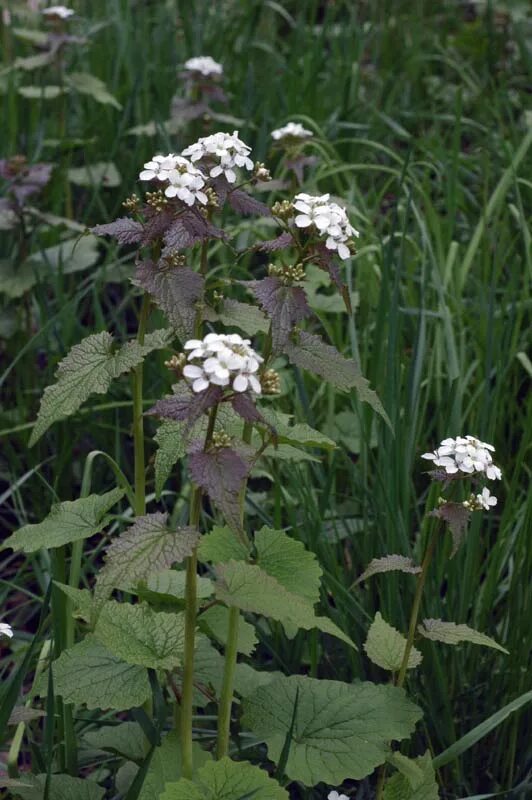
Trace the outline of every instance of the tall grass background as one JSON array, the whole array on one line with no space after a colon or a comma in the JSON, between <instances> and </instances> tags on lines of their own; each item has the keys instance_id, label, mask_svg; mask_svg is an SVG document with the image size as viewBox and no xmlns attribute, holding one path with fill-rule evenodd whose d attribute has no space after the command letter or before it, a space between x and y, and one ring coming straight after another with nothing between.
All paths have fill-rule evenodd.
<instances>
[{"instance_id":1,"label":"tall grass background","mask_svg":"<svg viewBox=\"0 0 532 800\"><path fill-rule=\"evenodd\" d=\"M99 76L124 107L119 111L77 94L67 97L65 138L59 147L59 101L30 101L19 96L13 75L2 76L3 157L23 152L31 160L60 160L72 166L114 160L123 179L116 189L73 190L73 217L87 226L119 216L123 199L135 188L139 167L156 151L180 151L197 133L193 126L171 136L164 131L171 98L179 86L176 67L191 55L208 54L223 63L228 100L226 129L237 128L258 159L271 163L269 131L292 118L316 132L311 148L319 160L307 183L308 190L329 191L345 199L361 235L359 252L347 269L347 279L359 296L354 315L323 314L324 326L338 348L359 356L364 372L381 397L392 424L390 429L352 397L298 373L282 405L339 440L340 448L320 461L276 465L273 483L255 484L249 509L259 523L287 526L317 554L324 570L323 592L338 623L358 644L361 652L349 656L341 646L320 651L317 639L305 634L288 643L278 630L262 634L261 658L276 668L347 680L385 677L364 658L362 644L376 609L397 628L405 630L414 587L410 576L382 576L355 588L353 583L371 559L388 553L421 554L419 533L428 484L419 455L444 437L470 433L495 444L504 476L496 510L474 519L462 549L449 561L450 543L442 540L428 584L423 615L466 623L499 639L511 655L467 645L454 648L426 643L424 665L409 687L426 711L422 733L436 754L530 687L529 651L532 632L529 467L531 421L529 340L531 253L530 209L532 121L526 109L531 77L532 26L523 6L394 0L378 2L130 2L123 0L75 2L80 26L93 31L88 45L74 49L70 68ZM78 497L84 456L92 449L106 450L131 474L130 397L127 381L116 385L107 399L90 404L74 418L56 426L31 452L26 446L42 388L52 381L57 361L86 334L107 328L125 336L134 325L135 307L123 276L128 260L104 245L98 267L72 275L52 273L31 292L29 330L1 343L1 524L6 532L44 517L53 501ZM459 797L521 785L530 770L530 729L525 712L518 712L446 769L442 778L449 795ZM32 557L4 556L0 606L20 634L14 658L21 661L32 637L54 566L46 552ZM162 396L171 382L157 355L146 366L147 400ZM64 214L64 182L57 176L46 194L46 212ZM178 516L183 503L178 475L168 486L162 502ZM103 544L92 540L83 561L83 580L89 584ZM5 58L30 52L4 28ZM103 463L93 471L93 489L109 488L113 477ZM129 135L129 128L154 121L158 128L154 138ZM58 241L52 229L34 237L34 251ZM236 241L245 246L252 226L266 235L264 224L244 222ZM241 276L244 266L222 261L224 277ZM5 236L1 256L9 259L12 245ZM81 731L91 715L86 714L75 721ZM12 665L8 654L0 665L6 672Z\"/></svg>"}]
</instances>

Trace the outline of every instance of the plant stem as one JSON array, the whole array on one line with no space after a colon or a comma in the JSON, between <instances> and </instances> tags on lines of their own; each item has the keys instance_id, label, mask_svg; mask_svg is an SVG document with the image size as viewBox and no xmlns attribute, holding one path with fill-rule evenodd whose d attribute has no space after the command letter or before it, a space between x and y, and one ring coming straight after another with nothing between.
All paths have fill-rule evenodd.
<instances>
[{"instance_id":1,"label":"plant stem","mask_svg":"<svg viewBox=\"0 0 532 800\"><path fill-rule=\"evenodd\" d=\"M141 516L145 514L146 507L145 500L145 463L144 440L143 399L143 364L142 362L133 369L133 427L134 449L134 479L135 501L134 511L136 516ZM138 325L137 340L139 344L143 346L150 307L149 295L144 294L142 301Z\"/></svg>"},{"instance_id":2,"label":"plant stem","mask_svg":"<svg viewBox=\"0 0 532 800\"><path fill-rule=\"evenodd\" d=\"M184 778L191 779L193 772L193 755L192 746L194 671L194 658L197 609L197 548L186 561L185 610L185 623L183 677L180 721L181 729L181 742L182 772ZM189 522L190 527L198 529L200 520L201 504L201 488L194 487L191 499ZM218 407L214 406L211 410L205 439L204 450L209 447L213 435Z\"/></svg>"},{"instance_id":3,"label":"plant stem","mask_svg":"<svg viewBox=\"0 0 532 800\"><path fill-rule=\"evenodd\" d=\"M234 680L237 660L238 646L239 618L239 608L229 608L228 629L225 650L225 658L223 679L219 705L218 718L217 759L221 759L228 754L231 716L231 711L233 700ZM241 528L243 526L245 502L246 482L242 488L239 499ZM245 422L243 432L243 441L247 444L251 442L252 424Z\"/></svg>"}]
</instances>

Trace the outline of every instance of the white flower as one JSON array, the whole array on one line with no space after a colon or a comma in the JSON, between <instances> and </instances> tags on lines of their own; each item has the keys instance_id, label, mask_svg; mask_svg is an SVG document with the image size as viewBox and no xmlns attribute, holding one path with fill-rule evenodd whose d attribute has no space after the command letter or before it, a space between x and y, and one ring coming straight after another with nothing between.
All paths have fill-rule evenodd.
<instances>
[{"instance_id":1,"label":"white flower","mask_svg":"<svg viewBox=\"0 0 532 800\"><path fill-rule=\"evenodd\" d=\"M189 157L193 163L201 159L219 162L210 168L209 176L214 177L224 174L229 183L235 183L237 177L234 167L244 168L250 171L254 169L253 161L248 157L252 149L238 138L238 131L234 131L233 134L219 132L210 136L201 138L195 143L183 150L183 155Z\"/></svg>"},{"instance_id":2,"label":"white flower","mask_svg":"<svg viewBox=\"0 0 532 800\"><path fill-rule=\"evenodd\" d=\"M277 141L287 138L302 139L307 139L313 136L313 132L306 129L299 123L289 122L284 126L271 132L271 137Z\"/></svg>"},{"instance_id":3,"label":"white flower","mask_svg":"<svg viewBox=\"0 0 532 800\"><path fill-rule=\"evenodd\" d=\"M339 794L338 791L334 790L328 794L328 799L326 800L350 800L347 796L343 794Z\"/></svg>"},{"instance_id":4,"label":"white flower","mask_svg":"<svg viewBox=\"0 0 532 800\"><path fill-rule=\"evenodd\" d=\"M261 394L261 386L256 374L263 359L253 349L250 345L250 340L244 339L237 334L220 334L210 333L202 340L189 340L184 346L185 351L189 351L188 360L197 363L187 364L183 370L183 375L191 382L192 390L197 393L204 391L211 385L226 387L230 385L236 392L244 392L250 389L257 394Z\"/></svg>"},{"instance_id":5,"label":"white flower","mask_svg":"<svg viewBox=\"0 0 532 800\"><path fill-rule=\"evenodd\" d=\"M206 179L203 173L198 169L188 160L179 156L176 159L176 168L169 171L167 179L169 183L164 192L167 197L177 197L187 205L192 206L196 200L205 206L208 201L207 195L202 190L205 185Z\"/></svg>"},{"instance_id":6,"label":"white flower","mask_svg":"<svg viewBox=\"0 0 532 800\"><path fill-rule=\"evenodd\" d=\"M169 154L165 156L161 155L155 155L152 160L144 164L144 170L140 172L139 179L143 181L148 181L156 179L163 181L168 180L170 173L176 168L179 157L173 154Z\"/></svg>"},{"instance_id":7,"label":"white flower","mask_svg":"<svg viewBox=\"0 0 532 800\"><path fill-rule=\"evenodd\" d=\"M62 19L67 19L76 13L75 11L66 7L67 6L58 5L56 6L51 6L45 9L43 9L42 14L46 16L55 17Z\"/></svg>"},{"instance_id":8,"label":"white flower","mask_svg":"<svg viewBox=\"0 0 532 800\"><path fill-rule=\"evenodd\" d=\"M185 63L184 66L187 71L194 72L198 72L205 76L212 75L219 75L223 74L223 68L221 64L217 62L210 56L199 56L188 59Z\"/></svg>"},{"instance_id":9,"label":"white flower","mask_svg":"<svg viewBox=\"0 0 532 800\"><path fill-rule=\"evenodd\" d=\"M477 494L475 498L478 507L488 510L497 504L497 498L491 494L489 488L484 487L481 494Z\"/></svg>"},{"instance_id":10,"label":"white flower","mask_svg":"<svg viewBox=\"0 0 532 800\"><path fill-rule=\"evenodd\" d=\"M326 237L325 245L327 249L335 250L343 261L351 255L348 243L353 237L358 237L359 233L350 223L345 209L336 203L329 200L329 194L318 196L312 196L305 193L299 193L294 199L293 206L295 211L301 212L295 216L295 225L300 228L314 227L319 235Z\"/></svg>"},{"instance_id":11,"label":"white flower","mask_svg":"<svg viewBox=\"0 0 532 800\"><path fill-rule=\"evenodd\" d=\"M11 638L15 635L12 628L8 623L4 623L0 622L0 637L4 636L5 637Z\"/></svg>"},{"instance_id":12,"label":"white flower","mask_svg":"<svg viewBox=\"0 0 532 800\"><path fill-rule=\"evenodd\" d=\"M493 446L479 440L470 435L463 437L445 438L434 452L422 454L422 458L433 461L435 465L443 468L447 474L451 475L460 472L464 474L474 474L483 473L490 479L500 480L502 476L501 470L493 462L491 452L495 451Z\"/></svg>"}]
</instances>

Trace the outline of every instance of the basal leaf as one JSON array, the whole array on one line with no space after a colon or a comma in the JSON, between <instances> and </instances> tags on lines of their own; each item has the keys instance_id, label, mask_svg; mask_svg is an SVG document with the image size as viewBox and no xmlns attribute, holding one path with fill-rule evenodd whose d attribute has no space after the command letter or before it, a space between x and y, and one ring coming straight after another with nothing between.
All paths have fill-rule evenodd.
<instances>
[{"instance_id":1,"label":"basal leaf","mask_svg":"<svg viewBox=\"0 0 532 800\"><path fill-rule=\"evenodd\" d=\"M206 452L201 450L189 454L189 468L191 477L194 483L203 489L222 513L227 524L236 530L242 530L242 523L240 513L239 496L251 469L254 452L250 447L241 444L237 450L230 447L217 448Z\"/></svg>"},{"instance_id":2,"label":"basal leaf","mask_svg":"<svg viewBox=\"0 0 532 800\"><path fill-rule=\"evenodd\" d=\"M112 601L104 604L99 614L94 634L99 641L114 655L129 663L155 669L172 669L180 663L184 645L184 613L156 612L146 603L134 605Z\"/></svg>"},{"instance_id":3,"label":"basal leaf","mask_svg":"<svg viewBox=\"0 0 532 800\"><path fill-rule=\"evenodd\" d=\"M285 347L295 325L311 314L311 310L307 303L305 291L301 287L284 285L279 278L272 276L259 280L242 282L249 287L272 322L272 343L274 351L278 352Z\"/></svg>"},{"instance_id":4,"label":"basal leaf","mask_svg":"<svg viewBox=\"0 0 532 800\"><path fill-rule=\"evenodd\" d=\"M171 570L169 569L150 576L144 585L137 589L138 593L147 600L159 603L174 603L185 599L186 572L183 570ZM197 582L197 594L198 598L206 598L212 595L214 591L214 586L209 578L198 576L196 580Z\"/></svg>"},{"instance_id":5,"label":"basal leaf","mask_svg":"<svg viewBox=\"0 0 532 800\"><path fill-rule=\"evenodd\" d=\"M318 680L301 676L279 678L266 686L260 688L244 700L244 712L242 723L267 744L269 759L278 762L293 721L296 695L298 699L292 739L285 771L289 778L311 786L321 782L338 785L346 779L362 779L384 762L389 749L389 740L403 740L413 732L415 724L421 717L421 710L408 699L403 690L390 685L378 685L370 683L349 684L328 680Z\"/></svg>"},{"instance_id":6,"label":"basal leaf","mask_svg":"<svg viewBox=\"0 0 532 800\"><path fill-rule=\"evenodd\" d=\"M31 553L43 548L56 548L72 542L87 538L101 531L108 524L109 518L106 513L123 497L124 493L123 489L114 489L102 495L93 494L85 498L55 504L46 518L40 523L26 525L11 535L2 545L2 549L9 547L15 550L21 550L27 553Z\"/></svg>"},{"instance_id":7,"label":"basal leaf","mask_svg":"<svg viewBox=\"0 0 532 800\"><path fill-rule=\"evenodd\" d=\"M247 663L241 662L236 664L235 679L235 692L242 697L246 697L252 694L261 686L267 685L275 680L283 674L277 671L256 670Z\"/></svg>"},{"instance_id":8,"label":"basal leaf","mask_svg":"<svg viewBox=\"0 0 532 800\"><path fill-rule=\"evenodd\" d=\"M117 100L108 90L106 86L100 79L89 73L75 72L70 72L64 76L68 85L79 92L88 95L97 102L103 104L112 106L118 110L122 108L121 104Z\"/></svg>"},{"instance_id":9,"label":"basal leaf","mask_svg":"<svg viewBox=\"0 0 532 800\"><path fill-rule=\"evenodd\" d=\"M155 473L155 488L156 498L159 499L163 490L164 485L170 476L173 468L178 461L183 458L186 452L186 441L183 431L183 425L176 421L169 420L162 422L154 436L154 439L158 445L158 449L155 455L155 461L154 465Z\"/></svg>"},{"instance_id":10,"label":"basal leaf","mask_svg":"<svg viewBox=\"0 0 532 800\"><path fill-rule=\"evenodd\" d=\"M290 424L292 417L289 415L274 411L268 407L261 408L261 412L270 425L275 429L277 440L280 444L284 443L296 447L313 447L328 450L332 450L337 447L336 443L330 438L305 423Z\"/></svg>"},{"instance_id":11,"label":"basal leaf","mask_svg":"<svg viewBox=\"0 0 532 800\"><path fill-rule=\"evenodd\" d=\"M213 564L224 563L231 560L244 561L248 559L250 552L250 548L235 534L233 530L225 526L215 526L210 533L203 535L200 540L198 548L198 557L203 562L209 562Z\"/></svg>"},{"instance_id":12,"label":"basal leaf","mask_svg":"<svg viewBox=\"0 0 532 800\"><path fill-rule=\"evenodd\" d=\"M42 278L48 280L50 272L58 273L66 275L83 271L95 265L99 258L98 239L90 234L85 236L66 239L58 244L30 253L27 260Z\"/></svg>"},{"instance_id":13,"label":"basal leaf","mask_svg":"<svg viewBox=\"0 0 532 800\"><path fill-rule=\"evenodd\" d=\"M154 750L152 757L138 800L160 800L167 783L177 781L182 775L182 760L179 735L173 730L163 738L161 745ZM193 746L193 767L195 771L208 761L211 757L209 753L201 749L202 748L194 741Z\"/></svg>"},{"instance_id":14,"label":"basal leaf","mask_svg":"<svg viewBox=\"0 0 532 800\"><path fill-rule=\"evenodd\" d=\"M114 188L120 185L122 181L120 174L114 162L96 162L82 167L74 168L70 168L67 173L69 181L76 185L89 188L93 187Z\"/></svg>"},{"instance_id":15,"label":"basal leaf","mask_svg":"<svg viewBox=\"0 0 532 800\"><path fill-rule=\"evenodd\" d=\"M126 590L134 588L140 581L145 581L152 575L182 561L191 554L197 542L199 535L198 531L189 527L179 528L172 530L167 527L168 514L158 512L137 518L131 527L114 539L107 549L105 564L98 574L95 593L98 598L107 597L114 587Z\"/></svg>"},{"instance_id":16,"label":"basal leaf","mask_svg":"<svg viewBox=\"0 0 532 800\"><path fill-rule=\"evenodd\" d=\"M372 560L366 569L354 584L356 585L363 581L376 574L384 573L392 571L400 571L412 574L417 574L421 572L421 568L414 563L412 559L401 555L392 554Z\"/></svg>"},{"instance_id":17,"label":"basal leaf","mask_svg":"<svg viewBox=\"0 0 532 800\"><path fill-rule=\"evenodd\" d=\"M209 762L199 769L193 781L182 779L176 783L169 783L159 800L289 800L288 793L262 769L247 762L237 762L225 757L217 761Z\"/></svg>"},{"instance_id":18,"label":"basal leaf","mask_svg":"<svg viewBox=\"0 0 532 800\"><path fill-rule=\"evenodd\" d=\"M200 614L198 620L201 629L220 644L225 646L227 639L227 635L229 620L229 609L218 605L209 608ZM255 628L242 617L239 621L238 644L238 652L250 656L253 652L257 643Z\"/></svg>"},{"instance_id":19,"label":"basal leaf","mask_svg":"<svg viewBox=\"0 0 532 800\"><path fill-rule=\"evenodd\" d=\"M92 621L95 611L95 602L94 597L88 589L79 589L54 580L54 585L68 597L71 602L72 609L72 616L77 619L80 619L88 623Z\"/></svg>"},{"instance_id":20,"label":"basal leaf","mask_svg":"<svg viewBox=\"0 0 532 800\"><path fill-rule=\"evenodd\" d=\"M446 622L440 619L424 619L422 624L418 626L418 632L425 638L445 643L451 645L456 645L462 642L467 642L492 648L500 651L506 654L510 654L507 650L490 637L464 624L457 624L453 622Z\"/></svg>"},{"instance_id":21,"label":"basal leaf","mask_svg":"<svg viewBox=\"0 0 532 800\"><path fill-rule=\"evenodd\" d=\"M322 570L314 554L306 549L303 543L292 538L282 531L278 531L264 527L255 533L254 542L257 553L257 563L260 568L280 582L286 589L315 603L319 600Z\"/></svg>"},{"instance_id":22,"label":"basal leaf","mask_svg":"<svg viewBox=\"0 0 532 800\"><path fill-rule=\"evenodd\" d=\"M147 670L140 666L130 664L115 656L100 642L92 635L87 635L85 639L64 651L52 665L55 692L67 703L85 704L88 709L109 709L124 710L142 705L151 694Z\"/></svg>"},{"instance_id":23,"label":"basal leaf","mask_svg":"<svg viewBox=\"0 0 532 800\"><path fill-rule=\"evenodd\" d=\"M383 800L438 800L439 796L438 786L430 752L428 750L424 755L414 759L410 759L397 752L389 760L397 768L398 772L387 780L384 789Z\"/></svg>"},{"instance_id":24,"label":"basal leaf","mask_svg":"<svg viewBox=\"0 0 532 800\"><path fill-rule=\"evenodd\" d=\"M192 337L197 315L196 305L203 295L204 287L204 277L200 274L187 267L169 267L160 262L156 264L149 259L138 263L133 283L141 287L151 295L157 305L165 314L169 322L175 330L178 336L183 342Z\"/></svg>"},{"instance_id":25,"label":"basal leaf","mask_svg":"<svg viewBox=\"0 0 532 800\"><path fill-rule=\"evenodd\" d=\"M389 423L388 417L376 393L369 388L369 382L363 377L358 364L352 359L345 358L332 346L327 344L318 336L305 331L299 331L294 340L287 341L284 350L292 363L321 377L338 388L346 391L354 387L361 401L366 402Z\"/></svg>"},{"instance_id":26,"label":"basal leaf","mask_svg":"<svg viewBox=\"0 0 532 800\"><path fill-rule=\"evenodd\" d=\"M49 800L71 800L75 798L79 800L102 800L105 794L105 789L93 781L64 774L52 774L50 779L48 796ZM14 796L23 800L44 800L47 780L47 773L35 775L24 772L18 780L13 782Z\"/></svg>"},{"instance_id":27,"label":"basal leaf","mask_svg":"<svg viewBox=\"0 0 532 800\"><path fill-rule=\"evenodd\" d=\"M83 741L91 748L98 750L105 750L117 754L137 763L143 760L149 749L149 742L138 722L122 722L116 725L103 725L94 730L88 732L83 735Z\"/></svg>"},{"instance_id":28,"label":"basal leaf","mask_svg":"<svg viewBox=\"0 0 532 800\"><path fill-rule=\"evenodd\" d=\"M386 670L396 672L400 670L405 652L406 640L396 629L383 620L381 613L377 611L374 621L370 627L364 649L371 661ZM422 660L422 654L413 646L408 659L408 669L418 667Z\"/></svg>"},{"instance_id":29,"label":"basal leaf","mask_svg":"<svg viewBox=\"0 0 532 800\"><path fill-rule=\"evenodd\" d=\"M155 350L168 346L173 335L173 331L161 330L147 335L142 346L135 340L125 344L115 351L113 337L106 331L86 337L80 344L74 346L69 353L59 364L56 374L57 382L44 390L38 415L30 440L31 447L53 423L75 413L90 395L106 393L113 379L130 370L142 361L146 355Z\"/></svg>"},{"instance_id":30,"label":"basal leaf","mask_svg":"<svg viewBox=\"0 0 532 800\"><path fill-rule=\"evenodd\" d=\"M255 613L307 630L316 628L337 638L354 647L353 642L329 618L316 616L311 602L297 594L289 591L276 579L257 566L236 561L219 565L216 569L216 597L230 607L237 607L243 611Z\"/></svg>"}]
</instances>

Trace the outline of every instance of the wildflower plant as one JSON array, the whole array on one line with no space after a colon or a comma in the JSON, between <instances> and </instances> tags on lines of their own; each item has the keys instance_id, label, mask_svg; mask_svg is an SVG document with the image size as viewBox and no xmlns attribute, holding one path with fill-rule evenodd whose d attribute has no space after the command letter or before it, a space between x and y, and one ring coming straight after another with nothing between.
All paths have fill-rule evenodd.
<instances>
[{"instance_id":1,"label":"wildflower plant","mask_svg":"<svg viewBox=\"0 0 532 800\"><path fill-rule=\"evenodd\" d=\"M264 626L280 624L288 636L313 629L348 651L355 649L352 632L336 626L328 603L321 604L321 570L313 553L286 530L252 526L246 516L248 483L264 464L280 458L280 446L330 448L335 443L303 422L293 427L276 408L276 398L290 369L307 371L343 391L354 391L388 425L385 411L354 359L345 356L324 338L307 289L307 269L321 269L352 310L341 266L355 251L356 231L340 198L300 193L267 206L248 191L269 176L266 168L253 160L251 149L234 130L201 137L178 154L157 153L139 169L139 191L124 202L126 214L91 231L133 252L137 337L119 342L107 329L83 339L59 364L56 383L45 389L31 439L33 446L51 425L75 413L91 395L105 394L120 376L131 376L133 464L118 463L109 454L94 452L87 457L80 498L55 504L45 521L18 529L3 546L30 553L49 547L70 569L52 590L52 611L66 605L68 613L54 638L49 681L35 684L32 695L43 696L51 687L66 744L59 765L66 774L77 775L77 744L73 720L76 707L131 713L135 728L143 743L137 760L118 748L128 764L131 798L147 783L162 800L222 799L288 800L287 784L341 786L345 780L361 780L388 761L399 768L400 758L390 746L412 735L422 711L404 692L406 672L421 662L414 635L454 642L464 639L499 646L464 626L428 619L417 625L423 587L437 537L432 534L421 568L405 556L393 555L372 563L361 578L396 568L419 576L408 640L377 615L364 648L371 659L395 674L392 684L352 683L257 669L241 659L250 657ZM470 514L495 502L485 487L455 499L453 492L471 477L498 478L490 447L468 436L446 441L429 457L440 470L431 476L443 486L429 522L450 524L456 545ZM172 390L147 408L142 363L157 350L167 351L166 367L173 380ZM269 217L277 235L236 252L232 239L234 214ZM103 563L90 590L79 585L84 540L109 527ZM271 260L263 273L220 279L214 254L223 249L230 264L259 253ZM102 494L90 493L95 460L104 460L116 476L117 486ZM166 484L175 472L181 495L173 510L158 506ZM264 746L262 758L242 759L243 734ZM158 422L155 459L146 454L147 419ZM420 770L435 785L430 758L421 756L410 770ZM276 764L275 777L258 765L265 757ZM147 495L147 475L155 481L155 496ZM167 325L153 329L162 312ZM210 710L216 711L216 732L212 730ZM329 797L344 798L339 789L330 789ZM407 780L402 771L390 783Z\"/></svg>"}]
</instances>

